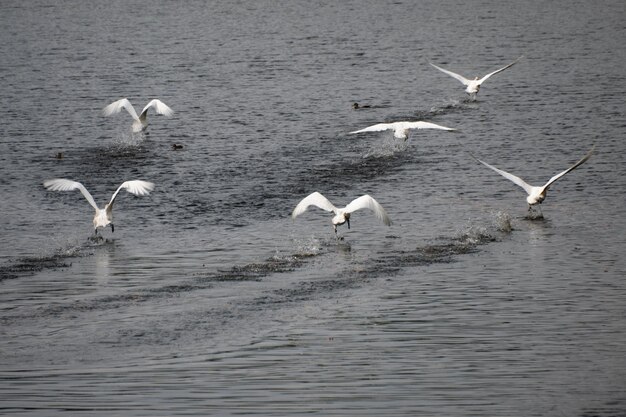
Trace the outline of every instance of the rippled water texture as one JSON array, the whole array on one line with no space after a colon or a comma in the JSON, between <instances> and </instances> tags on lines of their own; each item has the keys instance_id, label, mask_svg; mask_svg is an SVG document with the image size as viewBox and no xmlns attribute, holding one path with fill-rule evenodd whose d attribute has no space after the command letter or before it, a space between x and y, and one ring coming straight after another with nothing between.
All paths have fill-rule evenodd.
<instances>
[{"instance_id":1,"label":"rippled water texture","mask_svg":"<svg viewBox=\"0 0 626 417\"><path fill-rule=\"evenodd\" d=\"M626 13L623 1L476 2L444 1L418 2L345 1L331 2L4 1L0 6L0 98L2 105L0 137L0 414L39 416L306 415L401 416L626 416L626 229L624 117ZM92 209L78 191L50 192L41 185L47 178L68 178L82 182L102 206L124 180L141 179L156 183L154 193L140 198L122 191L115 202L115 228L92 238ZM314 208L292 221L290 211L311 192L319 191L340 207L366 192L376 198L394 221L388 229L366 210L353 213L350 228L340 226L336 240L328 213ZM579 159L595 144L592 159L554 184L541 208L543 219L529 220L523 190L472 159L469 153L538 185ZM157 97L176 111L171 119L150 113L145 133L131 134L131 117L125 112L105 118L100 112L106 105L125 96L139 109ZM459 129L453 133L436 130L412 131L406 143L387 132L348 135L374 123L420 119ZM429 66L430 61L473 79L522 57L517 64L485 82L475 102L467 98L461 83Z\"/></svg>"}]
</instances>

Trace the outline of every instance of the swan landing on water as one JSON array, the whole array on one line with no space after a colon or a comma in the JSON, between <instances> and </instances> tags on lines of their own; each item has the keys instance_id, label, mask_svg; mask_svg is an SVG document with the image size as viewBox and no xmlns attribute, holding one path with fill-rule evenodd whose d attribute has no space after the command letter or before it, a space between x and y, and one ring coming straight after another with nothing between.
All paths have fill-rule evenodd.
<instances>
[{"instance_id":1,"label":"swan landing on water","mask_svg":"<svg viewBox=\"0 0 626 417\"><path fill-rule=\"evenodd\" d=\"M295 218L306 211L309 206L313 205L330 212L333 212L335 215L332 219L335 235L337 235L337 226L346 223L350 230L350 219L351 213L360 209L366 208L372 211L378 219L382 221L386 226L391 226L391 220L384 209L375 199L368 195L364 195L350 202L346 207L340 208L335 207L328 199L318 192L314 192L301 200L292 212L292 218Z\"/></svg>"},{"instance_id":2,"label":"swan landing on water","mask_svg":"<svg viewBox=\"0 0 626 417\"><path fill-rule=\"evenodd\" d=\"M96 204L92 196L82 184L78 182L66 179L53 179L44 181L43 185L47 190L54 191L68 191L78 189L83 195L89 203L95 210L95 215L93 219L94 233L97 234L97 228L103 228L110 224L112 233L114 230L113 219L112 212L113 204L120 190L125 189L130 193L139 196L148 195L154 188L154 184L146 181L138 180L127 181L120 185L104 208L100 209Z\"/></svg>"},{"instance_id":3,"label":"swan landing on water","mask_svg":"<svg viewBox=\"0 0 626 417\"><path fill-rule=\"evenodd\" d=\"M394 137L400 139L407 140L410 129L436 129L450 131L454 131L457 129L450 128L433 123L421 121L410 122L408 121L398 121L400 122L386 123L381 123L359 130L350 132L347 134L356 134L366 132L373 132L389 130L394 130Z\"/></svg>"},{"instance_id":4,"label":"swan landing on water","mask_svg":"<svg viewBox=\"0 0 626 417\"><path fill-rule=\"evenodd\" d=\"M523 56L521 56L513 62L507 65L488 74L481 78L476 77L472 80L466 78L461 75L448 70L442 68L429 61L430 65L442 72L456 79L466 86L465 92L473 98L475 98L481 86L486 80L492 76L509 68L518 62Z\"/></svg>"},{"instance_id":5,"label":"swan landing on water","mask_svg":"<svg viewBox=\"0 0 626 417\"><path fill-rule=\"evenodd\" d=\"M577 162L565 170L553 176L542 186L532 186L519 177L495 167L481 160L470 154L475 159L482 164L493 170L504 177L508 179L525 190L528 195L526 199L529 206L529 211L532 211L533 207L543 202L547 195L547 192L550 186L556 181L588 160L591 156L595 148L595 146L590 149L587 154Z\"/></svg>"},{"instance_id":6,"label":"swan landing on water","mask_svg":"<svg viewBox=\"0 0 626 417\"><path fill-rule=\"evenodd\" d=\"M169 118L173 114L173 110L160 100L156 99L151 100L143 109L140 115L138 116L133 106L127 98L123 98L110 104L103 109L102 112L104 116L108 116L119 113L123 109L127 110L134 120L132 127L132 132L137 133L146 129L148 125L147 118L148 110L153 108L157 114L161 114Z\"/></svg>"}]
</instances>

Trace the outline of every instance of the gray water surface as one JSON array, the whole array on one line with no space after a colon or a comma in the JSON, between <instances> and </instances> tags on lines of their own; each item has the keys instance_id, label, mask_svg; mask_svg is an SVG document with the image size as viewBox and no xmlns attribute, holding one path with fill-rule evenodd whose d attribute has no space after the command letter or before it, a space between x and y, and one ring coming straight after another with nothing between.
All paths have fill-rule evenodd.
<instances>
[{"instance_id":1,"label":"gray water surface","mask_svg":"<svg viewBox=\"0 0 626 417\"><path fill-rule=\"evenodd\" d=\"M0 414L32 416L75 415L128 416L216 415L493 416L626 416L626 228L625 115L626 9L622 1L472 2L452 1L420 2L142 2L3 2L0 6L0 98L3 110L0 137ZM41 184L47 178L68 178L82 182L102 206L124 180L143 179L157 184L151 196L119 195L115 205L115 234L108 228L92 240L92 210L79 192L48 192ZM313 208L293 221L289 216L296 203L316 190L341 207L365 192L376 197L394 221L389 229L366 211L357 211L335 239L328 213ZM469 153L538 185L578 160L595 144L591 160L553 185L541 209L544 219L529 221L523 190L474 161ZM176 110L172 119L150 114L146 133L132 135L128 113L103 118L101 108L125 96L139 109L156 97ZM425 119L460 131L418 130L404 143L389 132L347 135L374 123ZM516 65L485 82L475 102L467 99L461 83L429 66L429 61L470 77L486 74L524 55ZM353 111L354 101L369 107Z\"/></svg>"}]
</instances>

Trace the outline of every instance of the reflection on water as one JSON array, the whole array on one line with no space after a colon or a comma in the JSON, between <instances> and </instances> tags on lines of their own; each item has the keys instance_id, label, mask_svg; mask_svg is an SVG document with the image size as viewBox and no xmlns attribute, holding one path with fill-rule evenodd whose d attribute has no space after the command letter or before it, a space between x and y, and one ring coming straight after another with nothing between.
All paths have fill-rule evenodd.
<instances>
[{"instance_id":1,"label":"reflection on water","mask_svg":"<svg viewBox=\"0 0 626 417\"><path fill-rule=\"evenodd\" d=\"M99 248L94 254L95 268L95 276L97 281L99 285L106 285L112 275L110 265L110 261L112 256L114 256L115 246L113 241L109 241L104 245Z\"/></svg>"}]
</instances>

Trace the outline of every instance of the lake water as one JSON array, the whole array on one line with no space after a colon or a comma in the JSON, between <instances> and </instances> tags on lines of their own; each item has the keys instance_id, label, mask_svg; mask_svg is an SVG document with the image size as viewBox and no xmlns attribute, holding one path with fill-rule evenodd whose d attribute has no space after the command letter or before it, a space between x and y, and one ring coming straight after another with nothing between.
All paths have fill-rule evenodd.
<instances>
[{"instance_id":1,"label":"lake water","mask_svg":"<svg viewBox=\"0 0 626 417\"><path fill-rule=\"evenodd\" d=\"M626 416L626 169L625 118L626 8L624 1L480 1L441 0L420 2L400 1L283 2L5 1L0 5L0 79L2 110L0 135L0 414L27 416L317 415L330 416ZM124 180L143 179L157 184L152 195L137 197L122 191L115 203L115 233L104 229L99 240L91 239L93 211L79 192L49 192L41 184L50 177L80 180L102 206ZM366 210L356 212L335 238L328 213L314 207L293 221L289 215L298 202L315 190L340 207L366 192L383 204L394 224L387 228ZM470 158L470 153L538 185L579 159L595 144L592 159L554 184L541 208L544 219L529 220L523 190ZM101 108L125 96L139 109L156 97L175 109L172 119L150 113L147 132L132 135L128 113L103 118ZM387 132L352 135L347 133L379 122L425 119L460 131L416 130L405 143ZM475 101L468 100L461 83L429 66L428 61L470 77L486 74L524 55L516 65L488 79ZM370 107L352 110L354 101Z\"/></svg>"}]
</instances>

